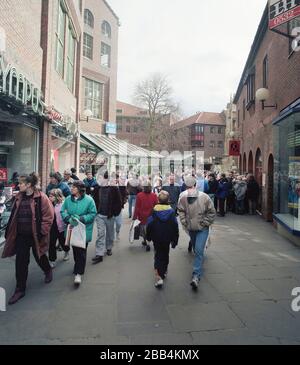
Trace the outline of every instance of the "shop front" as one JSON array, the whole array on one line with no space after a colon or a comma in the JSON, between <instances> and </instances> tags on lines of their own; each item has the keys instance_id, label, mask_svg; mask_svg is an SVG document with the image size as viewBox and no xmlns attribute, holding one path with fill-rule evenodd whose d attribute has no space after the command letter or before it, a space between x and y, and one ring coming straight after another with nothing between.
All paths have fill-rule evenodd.
<instances>
[{"instance_id":1,"label":"shop front","mask_svg":"<svg viewBox=\"0 0 300 365\"><path fill-rule=\"evenodd\" d=\"M283 111L279 117L274 122L274 132L275 156L274 167L275 171L274 178L274 218L278 225L279 231L290 238L295 243L300 245L300 99Z\"/></svg>"}]
</instances>

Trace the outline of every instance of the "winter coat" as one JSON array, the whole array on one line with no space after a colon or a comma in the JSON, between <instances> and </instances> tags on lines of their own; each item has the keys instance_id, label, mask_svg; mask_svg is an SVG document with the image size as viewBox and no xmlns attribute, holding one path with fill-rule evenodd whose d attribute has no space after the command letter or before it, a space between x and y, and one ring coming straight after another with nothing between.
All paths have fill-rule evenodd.
<instances>
[{"instance_id":1,"label":"winter coat","mask_svg":"<svg viewBox=\"0 0 300 365\"><path fill-rule=\"evenodd\" d=\"M119 185L119 189L121 197L121 205L123 210L125 203L126 205L128 194L127 196L127 191L126 186L122 185Z\"/></svg>"},{"instance_id":2,"label":"winter coat","mask_svg":"<svg viewBox=\"0 0 300 365\"><path fill-rule=\"evenodd\" d=\"M49 194L52 189L60 189L65 197L66 197L72 194L71 193L69 186L66 183L62 182L61 181L58 185L50 184L47 186L46 192L49 197Z\"/></svg>"},{"instance_id":3,"label":"winter coat","mask_svg":"<svg viewBox=\"0 0 300 365\"><path fill-rule=\"evenodd\" d=\"M247 183L244 181L238 181L234 184L233 188L236 198L239 201L244 200L246 195L247 189Z\"/></svg>"},{"instance_id":4,"label":"winter coat","mask_svg":"<svg viewBox=\"0 0 300 365\"><path fill-rule=\"evenodd\" d=\"M247 182L247 197L248 199L253 201L257 201L259 197L259 187L258 183L254 180Z\"/></svg>"},{"instance_id":5,"label":"winter coat","mask_svg":"<svg viewBox=\"0 0 300 365\"><path fill-rule=\"evenodd\" d=\"M122 199L120 191L118 186L110 186L104 185L102 186L96 186L92 195L94 199L96 206L97 212L99 212L99 210L101 203L101 199L102 189L109 189L108 196L108 213L107 215L108 219L119 216L121 212L122 208Z\"/></svg>"},{"instance_id":6,"label":"winter coat","mask_svg":"<svg viewBox=\"0 0 300 365\"><path fill-rule=\"evenodd\" d=\"M198 180L197 178L197 187L198 191L208 193L209 189L208 181L207 180L203 178L199 178Z\"/></svg>"},{"instance_id":7,"label":"winter coat","mask_svg":"<svg viewBox=\"0 0 300 365\"><path fill-rule=\"evenodd\" d=\"M162 245L171 244L175 246L178 244L179 234L178 222L175 215L175 211L172 209L170 205L155 205L152 215L148 218L146 232L148 242L152 240L155 245Z\"/></svg>"},{"instance_id":8,"label":"winter coat","mask_svg":"<svg viewBox=\"0 0 300 365\"><path fill-rule=\"evenodd\" d=\"M90 189L93 188L95 188L98 184L95 178L93 177L94 178L90 179L85 178L83 181L83 182L85 185L86 189L86 193L89 195L91 195L94 189Z\"/></svg>"},{"instance_id":9,"label":"winter coat","mask_svg":"<svg viewBox=\"0 0 300 365\"><path fill-rule=\"evenodd\" d=\"M174 210L177 208L177 205L181 191L181 186L180 188L179 184L175 183L174 185L169 185L163 186L163 190L168 192L169 194L169 198L170 204Z\"/></svg>"},{"instance_id":10,"label":"winter coat","mask_svg":"<svg viewBox=\"0 0 300 365\"><path fill-rule=\"evenodd\" d=\"M156 194L152 193L146 193L142 192L137 195L137 196L134 214L133 218L134 220L136 219L140 220L142 225L146 225L147 221L147 219L151 216L153 209L158 203L158 199Z\"/></svg>"},{"instance_id":11,"label":"winter coat","mask_svg":"<svg viewBox=\"0 0 300 365\"><path fill-rule=\"evenodd\" d=\"M61 209L61 213L63 220L68 225L72 215L76 215L80 217L80 221L85 224L86 228L86 239L87 243L92 240L93 226L94 220L97 213L95 203L93 199L89 195L84 194L76 200L73 196L69 196L64 202Z\"/></svg>"},{"instance_id":12,"label":"winter coat","mask_svg":"<svg viewBox=\"0 0 300 365\"><path fill-rule=\"evenodd\" d=\"M59 203L54 206L55 215L54 219L56 219L56 221L59 233L60 232L64 232L66 228L66 225L61 215L61 210L63 203Z\"/></svg>"},{"instance_id":13,"label":"winter coat","mask_svg":"<svg viewBox=\"0 0 300 365\"><path fill-rule=\"evenodd\" d=\"M128 183L127 184L127 189L128 195L134 195L136 196L142 190L139 181L136 179L129 179Z\"/></svg>"},{"instance_id":14,"label":"winter coat","mask_svg":"<svg viewBox=\"0 0 300 365\"><path fill-rule=\"evenodd\" d=\"M216 194L217 191L219 186L218 181L215 179L211 180L209 180L208 183L209 188L208 193L209 194Z\"/></svg>"},{"instance_id":15,"label":"winter coat","mask_svg":"<svg viewBox=\"0 0 300 365\"><path fill-rule=\"evenodd\" d=\"M228 179L221 179L219 182L219 184L218 189L216 193L216 197L219 199L226 199L228 197L229 193L230 185L227 180Z\"/></svg>"},{"instance_id":16,"label":"winter coat","mask_svg":"<svg viewBox=\"0 0 300 365\"><path fill-rule=\"evenodd\" d=\"M212 201L208 195L204 193L200 192L196 192L189 196L189 190L181 194L178 204L178 211L180 220L183 227L187 232L192 231L200 231L212 225L216 216L216 211Z\"/></svg>"},{"instance_id":17,"label":"winter coat","mask_svg":"<svg viewBox=\"0 0 300 365\"><path fill-rule=\"evenodd\" d=\"M32 222L32 228L34 243L38 256L40 257L46 254L49 248L49 241L50 239L49 235L54 218L54 209L52 204L48 198L43 192L35 191L31 200ZM6 229L5 236L6 240L2 256L2 258L13 257L16 253L17 222L18 211L23 197L23 193L18 193L15 198L12 209L11 215Z\"/></svg>"}]
</instances>

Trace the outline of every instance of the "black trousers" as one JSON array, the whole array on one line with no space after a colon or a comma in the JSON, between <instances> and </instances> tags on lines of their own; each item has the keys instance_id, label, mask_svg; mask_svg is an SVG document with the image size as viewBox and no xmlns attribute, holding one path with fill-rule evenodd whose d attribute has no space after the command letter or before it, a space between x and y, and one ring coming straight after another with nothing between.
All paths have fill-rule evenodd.
<instances>
[{"instance_id":1,"label":"black trousers","mask_svg":"<svg viewBox=\"0 0 300 365\"><path fill-rule=\"evenodd\" d=\"M64 232L59 232L57 226L58 225L51 227L50 236L49 255L49 260L53 262L56 261L57 257L57 254L56 243L58 239L60 245L62 248L64 252L69 252L70 248L67 246L65 246L65 239Z\"/></svg>"},{"instance_id":2,"label":"black trousers","mask_svg":"<svg viewBox=\"0 0 300 365\"><path fill-rule=\"evenodd\" d=\"M220 215L225 216L225 208L224 210L225 206L225 199L218 198L220 199L218 199L219 203L219 211Z\"/></svg>"},{"instance_id":3,"label":"black trousers","mask_svg":"<svg viewBox=\"0 0 300 365\"><path fill-rule=\"evenodd\" d=\"M155 254L154 257L154 269L158 271L159 276L160 276L163 280L168 269L169 261L170 243L166 244L160 244L154 243Z\"/></svg>"},{"instance_id":4,"label":"black trousers","mask_svg":"<svg viewBox=\"0 0 300 365\"><path fill-rule=\"evenodd\" d=\"M18 235L16 241L16 262L15 266L16 270L16 279L17 283L16 287L22 291L26 291L26 286L28 275L28 268L30 261L30 250L32 247L32 252L37 263L45 274L50 271L51 269L48 258L45 254L39 259L35 246L34 239L32 236L26 236Z\"/></svg>"},{"instance_id":5,"label":"black trousers","mask_svg":"<svg viewBox=\"0 0 300 365\"><path fill-rule=\"evenodd\" d=\"M87 249L76 247L72 246L73 251L73 255L75 264L74 265L74 269L73 271L74 275L80 274L78 275L84 275L86 264L87 253Z\"/></svg>"}]
</instances>

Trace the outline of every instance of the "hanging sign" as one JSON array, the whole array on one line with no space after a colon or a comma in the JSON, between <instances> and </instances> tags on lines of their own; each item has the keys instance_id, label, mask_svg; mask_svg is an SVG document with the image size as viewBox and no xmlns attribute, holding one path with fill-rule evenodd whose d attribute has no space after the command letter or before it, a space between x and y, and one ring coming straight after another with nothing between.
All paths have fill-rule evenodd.
<instances>
[{"instance_id":1,"label":"hanging sign","mask_svg":"<svg viewBox=\"0 0 300 365\"><path fill-rule=\"evenodd\" d=\"M236 140L233 140L229 141L229 156L240 156L240 141Z\"/></svg>"},{"instance_id":2,"label":"hanging sign","mask_svg":"<svg viewBox=\"0 0 300 365\"><path fill-rule=\"evenodd\" d=\"M300 0L269 0L269 29L273 29L299 16L300 16Z\"/></svg>"}]
</instances>

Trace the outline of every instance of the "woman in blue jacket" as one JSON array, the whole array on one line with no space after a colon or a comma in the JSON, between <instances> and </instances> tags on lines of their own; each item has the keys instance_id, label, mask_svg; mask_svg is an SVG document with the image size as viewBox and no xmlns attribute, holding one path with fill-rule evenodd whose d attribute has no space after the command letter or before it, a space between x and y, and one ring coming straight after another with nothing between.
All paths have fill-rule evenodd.
<instances>
[{"instance_id":1,"label":"woman in blue jacket","mask_svg":"<svg viewBox=\"0 0 300 365\"><path fill-rule=\"evenodd\" d=\"M219 180L219 184L218 189L216 193L217 201L218 199L219 209L219 216L224 217L225 215L225 201L228 196L229 192L230 185L227 179L225 174L221 174L221 179Z\"/></svg>"}]
</instances>

